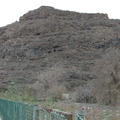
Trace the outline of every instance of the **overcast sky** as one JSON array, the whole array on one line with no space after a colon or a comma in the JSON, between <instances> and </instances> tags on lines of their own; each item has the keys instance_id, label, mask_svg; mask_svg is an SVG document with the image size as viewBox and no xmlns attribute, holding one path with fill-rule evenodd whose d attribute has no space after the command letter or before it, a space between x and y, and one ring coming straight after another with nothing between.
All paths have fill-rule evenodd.
<instances>
[{"instance_id":1,"label":"overcast sky","mask_svg":"<svg viewBox=\"0 0 120 120\"><path fill-rule=\"evenodd\" d=\"M1 0L0 5L0 26L4 26L13 22L18 21L20 16L21 16L30 10L33 10L39 8L39 7L44 5L45 6L51 6L58 9L74 11L78 12L87 13L107 13L110 19L111 18L116 19L120 19L120 0Z\"/></svg>"}]
</instances>

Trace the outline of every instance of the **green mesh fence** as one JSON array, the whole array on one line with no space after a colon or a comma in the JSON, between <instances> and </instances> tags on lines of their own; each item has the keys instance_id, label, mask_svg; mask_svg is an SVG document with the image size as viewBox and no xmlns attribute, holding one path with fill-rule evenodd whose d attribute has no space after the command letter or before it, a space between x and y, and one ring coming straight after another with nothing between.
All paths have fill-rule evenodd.
<instances>
[{"instance_id":1,"label":"green mesh fence","mask_svg":"<svg viewBox=\"0 0 120 120\"><path fill-rule=\"evenodd\" d=\"M39 108L38 105L32 105L26 104L22 102L16 102L3 99L0 99L0 120L72 120L72 114L67 112L60 111L55 109Z\"/></svg>"},{"instance_id":2,"label":"green mesh fence","mask_svg":"<svg viewBox=\"0 0 120 120\"><path fill-rule=\"evenodd\" d=\"M0 99L0 120L33 120L33 111L34 105L31 105L20 102L8 101L9 100Z\"/></svg>"}]
</instances>

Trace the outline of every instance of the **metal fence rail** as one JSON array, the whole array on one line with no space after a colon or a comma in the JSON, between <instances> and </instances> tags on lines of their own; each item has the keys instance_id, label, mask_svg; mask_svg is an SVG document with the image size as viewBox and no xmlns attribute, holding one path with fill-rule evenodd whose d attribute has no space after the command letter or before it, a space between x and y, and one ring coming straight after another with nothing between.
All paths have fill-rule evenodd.
<instances>
[{"instance_id":1,"label":"metal fence rail","mask_svg":"<svg viewBox=\"0 0 120 120\"><path fill-rule=\"evenodd\" d=\"M35 108L34 111L34 119L32 120L72 120L72 114L67 112L64 112L57 109L53 109L41 108Z\"/></svg>"}]
</instances>

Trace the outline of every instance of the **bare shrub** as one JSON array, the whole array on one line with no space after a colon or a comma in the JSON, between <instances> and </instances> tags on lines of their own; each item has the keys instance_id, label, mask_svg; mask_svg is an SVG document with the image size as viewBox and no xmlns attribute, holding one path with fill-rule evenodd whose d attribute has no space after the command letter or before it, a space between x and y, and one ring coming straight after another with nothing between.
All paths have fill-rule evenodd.
<instances>
[{"instance_id":1,"label":"bare shrub","mask_svg":"<svg viewBox=\"0 0 120 120\"><path fill-rule=\"evenodd\" d=\"M107 53L101 58L102 59L96 60L95 65L93 68L94 73L96 73L96 76L99 78L95 80L94 81L94 85L93 92L95 95L97 99L97 102L104 104L115 106L118 104L120 93L120 50L118 49L111 49L105 52Z\"/></svg>"},{"instance_id":2,"label":"bare shrub","mask_svg":"<svg viewBox=\"0 0 120 120\"><path fill-rule=\"evenodd\" d=\"M61 78L62 78L63 75L65 71L62 65L56 64L55 65L50 68L49 68L45 71L43 71L37 74L39 75L37 77L40 83L44 83L44 85L45 85L47 89L51 88L55 85L53 84L57 84L58 80Z\"/></svg>"},{"instance_id":3,"label":"bare shrub","mask_svg":"<svg viewBox=\"0 0 120 120\"><path fill-rule=\"evenodd\" d=\"M60 80L64 74L65 71L62 65L58 64L56 64L50 68L46 69L48 70L42 71L39 73L38 74L37 79L38 77L38 81L32 85L33 90L34 89L37 99L40 99L41 97L44 98L51 95L52 96L55 98L61 98L61 94L65 91L66 88L62 85L59 85L58 80Z\"/></svg>"},{"instance_id":4,"label":"bare shrub","mask_svg":"<svg viewBox=\"0 0 120 120\"><path fill-rule=\"evenodd\" d=\"M65 86L61 85L54 85L50 90L50 94L49 95L55 99L60 99L61 101L62 97L62 94L67 92L67 90Z\"/></svg>"},{"instance_id":5,"label":"bare shrub","mask_svg":"<svg viewBox=\"0 0 120 120\"><path fill-rule=\"evenodd\" d=\"M39 81L37 81L37 82L31 85L31 90L33 91L34 95L34 97L38 100L44 99L46 96L46 92L44 84L39 83Z\"/></svg>"},{"instance_id":6,"label":"bare shrub","mask_svg":"<svg viewBox=\"0 0 120 120\"><path fill-rule=\"evenodd\" d=\"M96 103L96 99L93 94L92 91L92 89L90 89L94 86L92 85L94 84L91 83L87 84L83 86L79 86L76 90L76 102L89 103Z\"/></svg>"}]
</instances>

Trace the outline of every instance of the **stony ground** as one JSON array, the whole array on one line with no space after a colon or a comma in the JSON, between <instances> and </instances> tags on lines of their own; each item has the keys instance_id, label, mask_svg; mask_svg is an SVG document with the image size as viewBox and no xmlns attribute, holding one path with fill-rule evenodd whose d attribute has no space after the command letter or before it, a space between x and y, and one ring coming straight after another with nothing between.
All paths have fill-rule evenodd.
<instances>
[{"instance_id":1,"label":"stony ground","mask_svg":"<svg viewBox=\"0 0 120 120\"><path fill-rule=\"evenodd\" d=\"M65 111L69 111L70 112L74 115L76 111L76 110L83 111L84 111L86 120L120 120L120 108L114 107L103 106L101 105L92 104L76 103L71 102L67 101L65 102L59 102L54 104L55 106L61 110Z\"/></svg>"}]
</instances>

